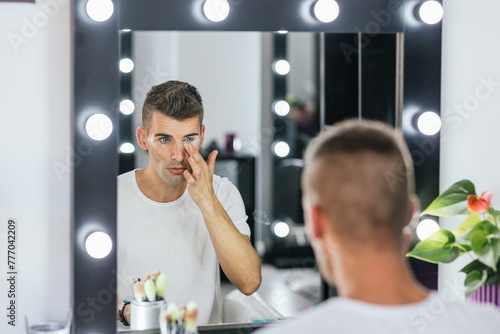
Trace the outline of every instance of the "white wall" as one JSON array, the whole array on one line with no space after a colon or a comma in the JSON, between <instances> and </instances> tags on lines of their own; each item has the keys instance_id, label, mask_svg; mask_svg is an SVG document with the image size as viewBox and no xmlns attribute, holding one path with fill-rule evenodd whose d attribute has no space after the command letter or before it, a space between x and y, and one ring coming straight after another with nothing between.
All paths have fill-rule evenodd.
<instances>
[{"instance_id":1,"label":"white wall","mask_svg":"<svg viewBox=\"0 0 500 334\"><path fill-rule=\"evenodd\" d=\"M0 311L0 333L25 333L24 315L34 322L64 319L70 306L70 177L68 165L71 137L71 103L70 59L71 45L70 5L67 0L40 0L35 4L12 4L0 3L0 122L1 126L0 171ZM16 295L17 299L15 328L7 324L8 289L6 278L7 268L7 223L9 218L15 218L17 223L17 239L16 260L17 280ZM66 167L56 173L53 167L54 162Z\"/></svg>"},{"instance_id":2,"label":"white wall","mask_svg":"<svg viewBox=\"0 0 500 334\"><path fill-rule=\"evenodd\" d=\"M442 129L440 187L442 192L457 180L469 179L474 183L479 194L486 190L493 190L495 194L492 203L497 210L500 206L500 89L500 44L497 37L500 32L500 21L497 16L500 11L500 3L496 0L470 1L464 0L444 1L442 72L442 113L443 125ZM439 290L451 289L461 294L464 276L456 274L464 266L464 262L448 265L441 265L439 269ZM443 226L451 229L461 221L452 219L441 219Z\"/></svg>"},{"instance_id":3,"label":"white wall","mask_svg":"<svg viewBox=\"0 0 500 334\"><path fill-rule=\"evenodd\" d=\"M205 115L204 122L206 129L204 147L212 140L216 140L221 148L225 148L225 133L235 133L242 141L242 152L257 156L260 152L259 142L261 129L261 34L253 32L177 32L160 31L156 32L133 32L133 57L135 64L133 78L132 91L136 107L134 131L136 126L140 126L140 115L145 94L153 84L158 84L168 80L179 80L188 82L198 88L204 102ZM137 163L138 167L146 166L148 159L144 154L139 154ZM136 149L141 150L137 144Z\"/></svg>"}]
</instances>

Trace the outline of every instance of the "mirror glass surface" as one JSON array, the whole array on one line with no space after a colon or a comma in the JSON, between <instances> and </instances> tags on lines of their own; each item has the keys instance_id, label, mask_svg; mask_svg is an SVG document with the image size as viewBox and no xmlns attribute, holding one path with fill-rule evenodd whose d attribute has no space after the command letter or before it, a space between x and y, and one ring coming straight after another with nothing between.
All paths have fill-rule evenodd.
<instances>
[{"instance_id":1,"label":"mirror glass surface","mask_svg":"<svg viewBox=\"0 0 500 334\"><path fill-rule=\"evenodd\" d=\"M273 71L275 45L264 40L272 40L273 33L247 32L151 31L131 31L130 57L134 63L134 68L130 75L129 93L136 109L130 116L122 116L122 126L131 132L119 139L121 144L129 140L135 147L133 168L144 168L150 160L147 153L138 146L135 131L141 125L141 110L146 95L151 86L170 80L185 81L197 87L203 99L204 109L205 139L201 150L205 155L215 148L220 152L215 172L219 176L228 177L240 190L244 199L249 196L239 182L238 173L242 170L230 158L239 157L254 159L254 164L259 164L261 159L271 159L270 169L264 170L256 168L252 176L255 189L267 193L272 191L271 184L262 182L262 173L267 173L272 180L274 167L288 159L302 159L302 148L319 129L319 58L318 33L295 32L286 34L283 53L290 66L290 71L285 76L277 76ZM284 274L264 266L263 282L259 291L283 315L289 316L319 301L320 278L316 270L297 265ZM270 229L274 213L272 202L262 205L260 196L252 194L255 203L246 209L253 234L254 247L259 244L262 252L271 249L274 237ZM269 154L277 140L288 142L293 149L287 157L281 158ZM272 110L279 90L290 106L290 111L285 115L278 115ZM307 246L301 217L295 222L297 229L291 233L290 242L295 243L297 239ZM264 211L266 219L253 219L256 210ZM280 88L276 89L275 76L280 83ZM274 282L266 282L266 277L272 277ZM223 281L223 295L225 287L231 284ZM308 267L314 261L306 260ZM289 181L298 183L298 179Z\"/></svg>"}]
</instances>

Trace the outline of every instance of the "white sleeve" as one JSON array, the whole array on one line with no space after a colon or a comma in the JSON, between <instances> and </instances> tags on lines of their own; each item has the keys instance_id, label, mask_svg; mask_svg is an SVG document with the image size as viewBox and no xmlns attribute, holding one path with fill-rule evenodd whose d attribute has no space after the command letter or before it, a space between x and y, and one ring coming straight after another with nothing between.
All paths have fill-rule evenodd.
<instances>
[{"instance_id":1,"label":"white sleeve","mask_svg":"<svg viewBox=\"0 0 500 334\"><path fill-rule=\"evenodd\" d=\"M249 226L247 222L248 216L246 215L245 208L243 200L239 191L233 183L224 177L225 178L221 178L220 182L216 190L216 195L223 207L235 226L241 233L246 235L250 237L250 230Z\"/></svg>"}]
</instances>

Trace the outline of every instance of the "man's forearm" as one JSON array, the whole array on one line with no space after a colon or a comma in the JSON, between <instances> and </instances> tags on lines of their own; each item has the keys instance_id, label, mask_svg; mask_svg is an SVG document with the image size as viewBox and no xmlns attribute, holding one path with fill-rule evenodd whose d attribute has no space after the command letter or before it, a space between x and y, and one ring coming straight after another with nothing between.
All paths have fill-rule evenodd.
<instances>
[{"instance_id":1,"label":"man's forearm","mask_svg":"<svg viewBox=\"0 0 500 334\"><path fill-rule=\"evenodd\" d=\"M259 287L261 282L261 272L260 261L256 252L252 246L248 237L240 233L218 200L215 200L212 204L202 209L202 213L206 224L218 259L225 274L236 287L244 294L249 295L256 291Z\"/></svg>"}]
</instances>

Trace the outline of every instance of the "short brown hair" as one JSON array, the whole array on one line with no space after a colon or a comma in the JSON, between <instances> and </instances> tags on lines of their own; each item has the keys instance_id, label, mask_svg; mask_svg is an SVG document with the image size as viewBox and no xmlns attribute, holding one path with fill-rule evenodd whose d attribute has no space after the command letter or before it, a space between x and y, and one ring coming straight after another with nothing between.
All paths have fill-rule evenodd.
<instances>
[{"instance_id":1,"label":"short brown hair","mask_svg":"<svg viewBox=\"0 0 500 334\"><path fill-rule=\"evenodd\" d=\"M334 231L340 235L354 241L365 242L374 236L374 232L389 232L397 243L401 242L401 231L407 222L410 196L414 191L414 179L412 159L401 133L388 125L380 122L356 119L341 122L323 131L308 146L305 156L305 167L302 179L302 187L305 195L322 208L334 225Z\"/></svg>"},{"instance_id":2,"label":"short brown hair","mask_svg":"<svg viewBox=\"0 0 500 334\"><path fill-rule=\"evenodd\" d=\"M202 99L196 87L185 82L177 81L167 81L167 82L154 86L150 90L147 95L143 106L142 115L142 124L145 129L149 130L154 111L159 112L164 115L180 120L188 119L194 117L198 117L201 125L203 121L204 112L203 108Z\"/></svg>"}]
</instances>

